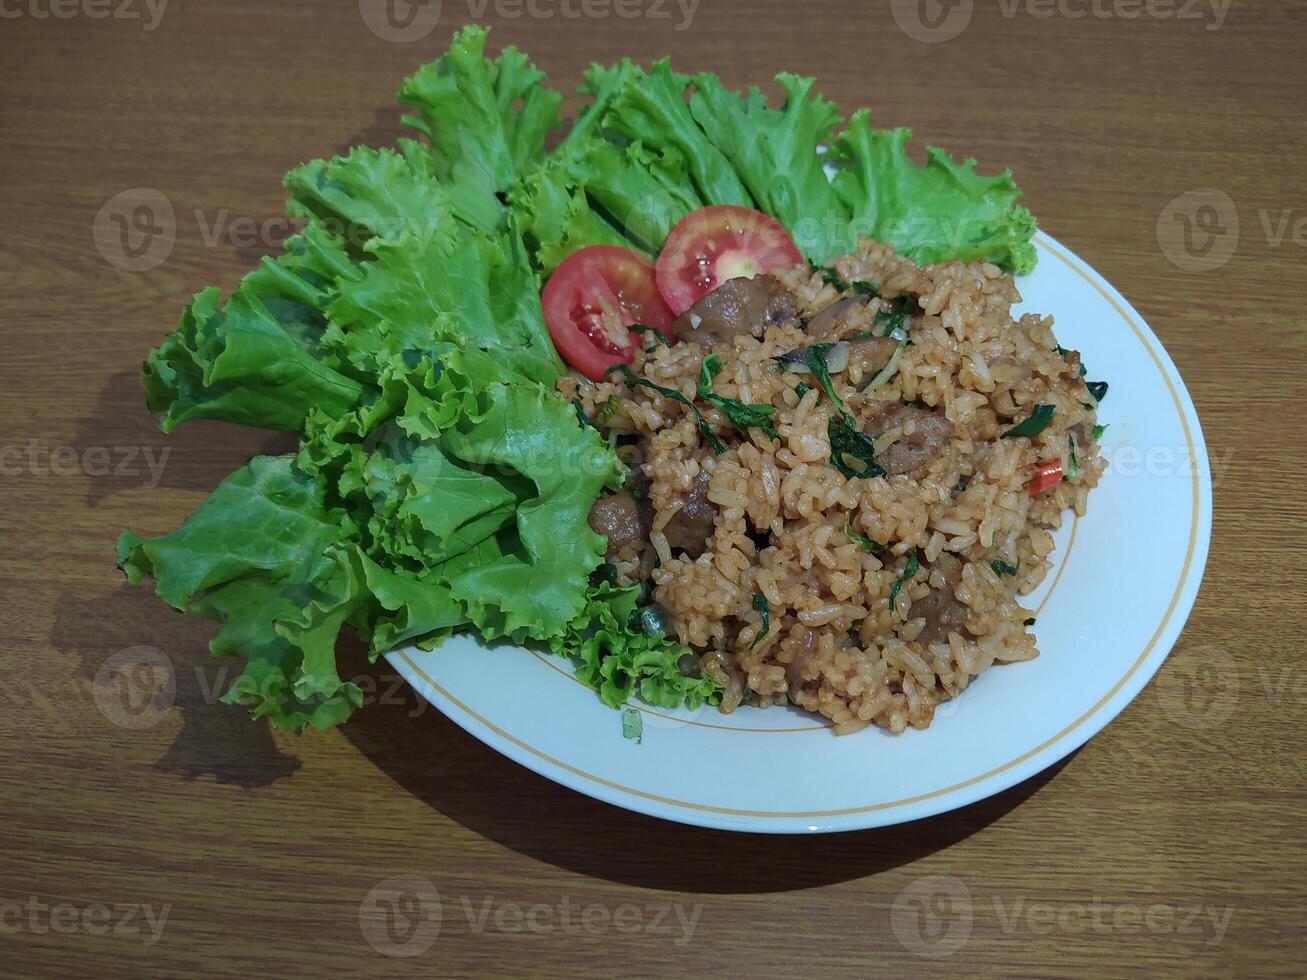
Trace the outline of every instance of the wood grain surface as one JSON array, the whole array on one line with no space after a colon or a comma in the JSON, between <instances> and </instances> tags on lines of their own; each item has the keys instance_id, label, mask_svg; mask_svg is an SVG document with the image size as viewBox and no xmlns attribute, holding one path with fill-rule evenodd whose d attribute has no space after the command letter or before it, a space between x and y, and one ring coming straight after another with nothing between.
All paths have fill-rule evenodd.
<instances>
[{"instance_id":1,"label":"wood grain surface","mask_svg":"<svg viewBox=\"0 0 1307 980\"><path fill-rule=\"evenodd\" d=\"M405 44L380 37L368 3L0 0L0 449L0 643L5 671L0 690L0 973L17 976L606 976L741 975L1302 976L1307 952L1304 607L1304 304L1307 6L1292 2L1021 0L939 3L591 2L445 0L433 30ZM389 143L401 128L392 96L402 77L443 50L455 26L473 19L496 25L491 45L518 44L569 91L589 61L671 55L682 70L712 69L737 88L785 69L811 75L844 110L870 104L877 120L1015 174L1042 226L1092 264L1134 303L1165 343L1192 392L1214 460L1213 556L1192 619L1159 676L1112 725L1064 763L999 796L946 815L897 828L812 839L762 838L696 830L624 812L554 785L482 747L349 647L343 674L375 678L374 702L338 731L294 738L214 702L231 669L206 655L213 625L171 612L145 588L126 588L112 562L118 530L171 530L231 468L286 440L219 424L193 423L165 439L143 406L138 364L203 284L230 288L276 237L287 168L358 143ZM134 273L93 241L95 217L116 194L153 189L174 208L175 243L157 266ZM438 937L428 916L406 958L382 955L409 934L365 937L359 910L377 884L402 873L424 877L440 894ZM138 716L113 699L174 679L174 705ZM1130 601L1131 568L1120 568L1122 601Z\"/></svg>"}]
</instances>

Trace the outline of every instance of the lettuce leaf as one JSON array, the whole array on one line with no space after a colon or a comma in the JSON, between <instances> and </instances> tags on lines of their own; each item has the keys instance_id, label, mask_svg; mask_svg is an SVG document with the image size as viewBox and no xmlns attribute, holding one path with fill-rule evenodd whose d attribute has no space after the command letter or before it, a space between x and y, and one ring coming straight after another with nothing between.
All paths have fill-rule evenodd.
<instances>
[{"instance_id":1,"label":"lettuce leaf","mask_svg":"<svg viewBox=\"0 0 1307 980\"><path fill-rule=\"evenodd\" d=\"M621 484L618 459L593 428L582 428L571 406L543 386L529 382L504 384L494 358L465 363L458 398L449 398L449 381L430 361L388 371L379 399L341 419L313 416L303 449L294 457L257 457L222 483L176 532L147 540L125 531L118 544L118 561L132 583L153 574L159 595L173 607L218 619L225 624L211 645L215 655L241 656L247 668L227 697L282 727L324 726L342 721L361 701L356 687L340 681L333 657L337 635L349 623L369 642L374 657L402 642L432 643L455 630L474 628L485 638L552 641L585 610L588 576L601 560L604 541L587 526L588 511L603 486Z\"/></svg>"},{"instance_id":2,"label":"lettuce leaf","mask_svg":"<svg viewBox=\"0 0 1307 980\"><path fill-rule=\"evenodd\" d=\"M265 258L259 268L247 275L225 306L220 306L216 287L200 291L183 314L178 327L147 359L142 373L149 409L159 414L164 433L191 419L216 419L281 431L298 432L311 409L343 412L363 397L366 388L320 347L328 325L323 311L335 279L352 269L341 242L315 227L288 241L285 253L276 259Z\"/></svg>"},{"instance_id":3,"label":"lettuce leaf","mask_svg":"<svg viewBox=\"0 0 1307 980\"><path fill-rule=\"evenodd\" d=\"M593 176L581 155L583 149L573 148L553 157L525 176L508 198L514 210L514 223L529 246L534 263L547 275L575 250L593 245L614 245L631 248L636 245L601 214L586 193L587 181ZM594 144L607 147L606 143Z\"/></svg>"},{"instance_id":4,"label":"lettuce leaf","mask_svg":"<svg viewBox=\"0 0 1307 980\"><path fill-rule=\"evenodd\" d=\"M735 169L694 119L686 100L690 77L671 70L668 58L653 64L647 73L627 73L598 124L629 141L664 151L673 151L685 162L691 182L700 198L708 203L755 207L755 203Z\"/></svg>"},{"instance_id":5,"label":"lettuce leaf","mask_svg":"<svg viewBox=\"0 0 1307 980\"><path fill-rule=\"evenodd\" d=\"M357 686L340 681L333 656L335 633L361 600L361 591L342 546L346 531L340 515L328 511L322 485L295 469L291 457L256 457L221 483L190 517L174 532L148 541L125 531L118 541L118 562L132 584L153 574L158 595L176 609L222 620L225 624L210 646L215 655L238 655L247 661L246 671L226 695L226 700L251 705L255 717L267 716L279 728L327 727L344 719L363 699Z\"/></svg>"},{"instance_id":6,"label":"lettuce leaf","mask_svg":"<svg viewBox=\"0 0 1307 980\"><path fill-rule=\"evenodd\" d=\"M837 110L826 98L812 92L813 79L782 73L775 77L787 95L780 109L770 108L756 86L743 97L726 89L714 74L696 75L689 104L691 113L706 135L734 167L759 208L784 224L804 257L818 263L855 248L858 242L851 229L847 209L838 199L825 172L820 149L841 119Z\"/></svg>"},{"instance_id":7,"label":"lettuce leaf","mask_svg":"<svg viewBox=\"0 0 1307 980\"><path fill-rule=\"evenodd\" d=\"M705 703L716 703L720 696L721 686L709 677L687 677L680 672L678 661L689 650L669 640L649 637L632 626L632 618L638 608L640 586L618 587L600 584L589 591L583 613L569 623L565 632L550 643L554 652L574 659L577 677L597 690L604 703L616 709L635 694L651 705L670 708L683 704L693 710Z\"/></svg>"},{"instance_id":8,"label":"lettuce leaf","mask_svg":"<svg viewBox=\"0 0 1307 980\"><path fill-rule=\"evenodd\" d=\"M805 258L820 264L855 248L861 235L888 241L919 261L988 259L1017 274L1033 269L1035 223L1029 212L1015 203L1020 194L1008 172L991 178L976 174L973 159L958 165L941 150L929 147L927 164L918 166L903 151L907 130L872 131L864 109L836 136L841 117L833 105L813 90L813 80L785 73L775 76L786 98L774 109L755 87L742 95L729 90L709 72L692 77L673 71L665 58L645 71L627 61L587 70L581 91L592 98L559 148L520 180L510 197L537 267L547 273L575 249L592 244L622 244L648 254L657 254L674 223L691 210L710 204L733 204L761 209L784 223Z\"/></svg>"},{"instance_id":9,"label":"lettuce leaf","mask_svg":"<svg viewBox=\"0 0 1307 980\"><path fill-rule=\"evenodd\" d=\"M887 131L871 130L866 109L856 112L835 142L839 170L833 179L835 191L851 212L853 221L863 235L893 243L900 252L922 262L983 259L1019 275L1032 271L1036 261L1035 247L1029 242L1037 227L1031 212L1015 203L1021 195L1009 171L989 178L976 174L974 158L959 164L937 147L927 147L927 162L919 166L908 157L904 147L912 132L903 128Z\"/></svg>"},{"instance_id":10,"label":"lettuce leaf","mask_svg":"<svg viewBox=\"0 0 1307 980\"><path fill-rule=\"evenodd\" d=\"M544 76L519 50L506 47L497 60L483 57L488 29L470 25L456 34L447 53L406 80L399 93L399 100L417 110L403 119L428 137L434 177L445 187L464 221L489 232L501 226L505 210L497 195L506 192L521 173L542 156L546 137L558 123L557 110L561 102L561 93L541 86Z\"/></svg>"}]
</instances>

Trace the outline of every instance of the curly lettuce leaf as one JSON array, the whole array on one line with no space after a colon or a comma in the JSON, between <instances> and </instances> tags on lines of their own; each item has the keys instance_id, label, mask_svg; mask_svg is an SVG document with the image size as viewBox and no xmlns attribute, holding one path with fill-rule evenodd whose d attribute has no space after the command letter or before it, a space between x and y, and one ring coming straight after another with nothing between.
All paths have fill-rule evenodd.
<instances>
[{"instance_id":1,"label":"curly lettuce leaf","mask_svg":"<svg viewBox=\"0 0 1307 980\"><path fill-rule=\"evenodd\" d=\"M412 243L419 248L434 240L448 237L455 232L456 215L449 191L434 178L432 163L425 150L411 141L401 141L401 149L355 147L345 155L327 160L313 160L289 172L283 180L290 193L287 210L291 216L310 219L336 236L357 260L366 259L366 253L381 245L395 246Z\"/></svg>"},{"instance_id":2,"label":"curly lettuce leaf","mask_svg":"<svg viewBox=\"0 0 1307 980\"><path fill-rule=\"evenodd\" d=\"M646 72L628 61L587 70L581 91L592 98L559 148L520 182L510 198L537 266L547 273L575 249L592 244L622 244L651 255L661 248L673 224L691 210L710 204L734 204L761 209L784 223L805 257L819 264L856 247L861 235L888 241L919 261L987 259L1020 274L1034 267L1033 217L1015 203L1020 194L1008 173L989 178L975 174L973 161L956 164L941 150L930 148L926 165L915 165L903 151L907 131L872 131L862 110L836 138L840 117L833 105L813 90L813 81L783 72L775 78L786 94L780 107L771 107L755 87L742 95L726 89L714 74L679 75L664 58Z\"/></svg>"},{"instance_id":3,"label":"curly lettuce leaf","mask_svg":"<svg viewBox=\"0 0 1307 980\"><path fill-rule=\"evenodd\" d=\"M213 654L240 656L247 668L227 696L283 728L323 727L343 720L361 701L356 686L340 681L335 664L335 639L348 623L370 642L374 656L403 642L432 643L455 630L474 628L485 638L550 641L584 610L588 577L601 560L604 541L587 526L589 508L604 485L618 485L622 476L616 456L592 428L582 428L569 404L539 384L502 384L493 358L465 364L459 398L445 398L429 384L448 384L429 362L390 371L381 398L338 421L315 416L306 445L296 457L258 457L224 481L175 532L148 540L126 531L119 540L118 561L132 583L152 574L159 596L177 609L216 618L224 624L211 646ZM410 389L403 398L396 390L400 378ZM435 435L414 435L411 430L434 429Z\"/></svg>"},{"instance_id":4,"label":"curly lettuce leaf","mask_svg":"<svg viewBox=\"0 0 1307 980\"><path fill-rule=\"evenodd\" d=\"M166 432L191 419L218 419L267 429L296 432L314 408L343 413L364 395L366 387L320 347L328 324L323 311L336 278L353 273L339 241L312 227L286 243L287 251L277 259L265 258L260 267L247 275L224 306L215 287L198 293L175 329L148 357L142 372L149 408L160 415L160 427Z\"/></svg>"},{"instance_id":5,"label":"curly lettuce leaf","mask_svg":"<svg viewBox=\"0 0 1307 980\"><path fill-rule=\"evenodd\" d=\"M429 140L434 177L447 188L465 220L487 232L501 226L505 210L497 195L506 192L519 175L542 156L545 138L558 123L557 113L562 94L541 86L544 76L521 51L506 47L497 60L483 56L488 32L484 27L467 26L455 36L448 52L407 79L399 93L399 101L413 107L417 113L405 115L404 121L424 133Z\"/></svg>"},{"instance_id":6,"label":"curly lettuce leaf","mask_svg":"<svg viewBox=\"0 0 1307 980\"><path fill-rule=\"evenodd\" d=\"M722 155L733 165L759 209L780 220L806 258L819 263L855 248L858 240L851 232L846 208L836 195L825 172L820 149L840 121L838 110L828 100L812 91L814 80L783 72L775 77L787 95L781 108L773 109L755 86L744 97L726 89L714 74L696 75L689 103L690 113Z\"/></svg>"},{"instance_id":7,"label":"curly lettuce leaf","mask_svg":"<svg viewBox=\"0 0 1307 980\"><path fill-rule=\"evenodd\" d=\"M214 655L236 655L246 660L246 669L227 694L225 700L249 705L256 717L266 716L279 728L328 727L344 719L363 699L357 686L340 680L335 666L334 643L341 624L354 612L364 597L342 541L347 533L341 516L326 509L322 485L295 469L292 457L256 457L221 483L190 517L174 532L147 541L127 530L118 541L118 563L133 584L152 574L158 595L173 607L224 621L224 626L210 645Z\"/></svg>"},{"instance_id":8,"label":"curly lettuce leaf","mask_svg":"<svg viewBox=\"0 0 1307 980\"><path fill-rule=\"evenodd\" d=\"M922 262L983 259L1019 275L1033 270L1037 255L1030 240L1037 227L1031 212L1015 203L1021 194L1008 170L991 178L976 174L974 158L958 164L939 148L927 147L927 163L918 166L904 151L911 132L904 128L882 131L870 128L867 110L859 110L836 140L838 171L833 180L835 191L851 212L853 222L863 235L893 243L900 252Z\"/></svg>"},{"instance_id":9,"label":"curly lettuce leaf","mask_svg":"<svg viewBox=\"0 0 1307 980\"><path fill-rule=\"evenodd\" d=\"M641 591L639 586L619 587L602 584L589 589L583 611L570 622L562 635L550 643L555 653L573 658L578 678L597 690L602 701L611 707L618 707L635 695L651 705L668 708L684 705L694 710L705 703L716 703L720 696L721 686L709 677L688 677L681 673L677 662L687 649L667 639L647 636L632 624Z\"/></svg>"},{"instance_id":10,"label":"curly lettuce leaf","mask_svg":"<svg viewBox=\"0 0 1307 980\"><path fill-rule=\"evenodd\" d=\"M586 193L586 180L590 175L570 150L564 155L554 156L526 175L510 195L515 227L519 228L537 267L547 275L573 252L592 245L613 245L630 248L635 244L601 214Z\"/></svg>"},{"instance_id":11,"label":"curly lettuce leaf","mask_svg":"<svg viewBox=\"0 0 1307 980\"><path fill-rule=\"evenodd\" d=\"M467 463L482 467L507 468L529 482L514 515L516 534L491 538L492 546L477 565L451 576L452 593L467 605L470 619L485 635L528 636L542 640L554 636L582 609L587 578L603 557L604 540L590 529L586 517L603 486L619 486L623 474L616 456L593 428L580 426L572 406L550 392L527 387L490 384L483 391L488 402L484 416L474 423L462 421L443 434L442 445Z\"/></svg>"},{"instance_id":12,"label":"curly lettuce leaf","mask_svg":"<svg viewBox=\"0 0 1307 980\"><path fill-rule=\"evenodd\" d=\"M753 199L733 166L694 119L686 100L690 77L672 70L668 58L653 64L647 73L627 74L599 123L628 141L663 150L674 150L686 163L690 179L699 196L708 203L756 207Z\"/></svg>"},{"instance_id":13,"label":"curly lettuce leaf","mask_svg":"<svg viewBox=\"0 0 1307 980\"><path fill-rule=\"evenodd\" d=\"M547 332L538 298L539 282L529 263L527 252L516 232L508 229L493 237L461 225L425 246L411 240L394 247L374 242L373 261L364 265L357 280L340 283L339 294L328 307L329 318L341 327L331 340L344 358L361 367L373 362L381 351L433 353L452 347L493 351L504 367L522 377L551 385L563 367Z\"/></svg>"}]
</instances>

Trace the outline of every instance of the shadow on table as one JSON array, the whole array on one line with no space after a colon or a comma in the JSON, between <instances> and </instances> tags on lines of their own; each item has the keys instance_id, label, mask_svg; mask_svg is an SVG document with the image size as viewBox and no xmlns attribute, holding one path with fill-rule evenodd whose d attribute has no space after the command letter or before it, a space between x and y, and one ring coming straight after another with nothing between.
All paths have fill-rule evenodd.
<instances>
[{"instance_id":1,"label":"shadow on table","mask_svg":"<svg viewBox=\"0 0 1307 980\"><path fill-rule=\"evenodd\" d=\"M117 492L159 487L208 491L253 455L293 452L298 442L293 436L208 420L191 421L165 436L145 406L145 396L139 369L119 371L107 379L99 392L95 411L80 422L71 442L79 460L94 468L87 483L86 507L93 508ZM155 528L153 534L172 528Z\"/></svg>"},{"instance_id":2,"label":"shadow on table","mask_svg":"<svg viewBox=\"0 0 1307 980\"><path fill-rule=\"evenodd\" d=\"M175 683L175 704L183 725L171 744L153 767L188 779L208 778L249 789L267 785L294 773L302 763L278 749L268 724L252 722L246 711L217 700L241 670L236 660L211 658L207 644L217 628L212 622L193 616L182 616L155 596L149 584L143 583L90 599L66 592L57 599L52 615L51 647L78 657L74 672L79 678L94 683L100 670L113 656L125 657L128 670L133 657L146 664L158 663L156 651L162 653L171 665Z\"/></svg>"},{"instance_id":3,"label":"shadow on table","mask_svg":"<svg viewBox=\"0 0 1307 980\"><path fill-rule=\"evenodd\" d=\"M648 888L707 893L741 893L795 890L874 875L949 847L987 826L1039 791L1059 772L1066 760L1004 792L964 808L907 825L849 833L810 836L742 834L685 826L623 810L560 786L501 756L429 706L417 715L398 705L376 704L360 709L341 730L345 737L393 780L430 806L473 831L532 858L590 876ZM341 658L365 660L360 650Z\"/></svg>"}]
</instances>

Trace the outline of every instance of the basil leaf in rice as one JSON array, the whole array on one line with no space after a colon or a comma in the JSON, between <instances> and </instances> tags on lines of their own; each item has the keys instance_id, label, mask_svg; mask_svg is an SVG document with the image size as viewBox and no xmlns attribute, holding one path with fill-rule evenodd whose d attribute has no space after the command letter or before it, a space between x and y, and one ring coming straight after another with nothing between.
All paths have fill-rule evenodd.
<instances>
[{"instance_id":1,"label":"basil leaf in rice","mask_svg":"<svg viewBox=\"0 0 1307 980\"><path fill-rule=\"evenodd\" d=\"M888 601L890 606L894 605L896 598L905 582L916 575L921 570L917 552L914 548L910 553L902 573L892 585Z\"/></svg>"},{"instance_id":2,"label":"basil leaf in rice","mask_svg":"<svg viewBox=\"0 0 1307 980\"><path fill-rule=\"evenodd\" d=\"M808 367L831 402L843 413L844 409L843 402L834 390L826 358L827 354L835 345L834 343L820 343L811 346L806 350L805 360Z\"/></svg>"},{"instance_id":3,"label":"basil leaf in rice","mask_svg":"<svg viewBox=\"0 0 1307 980\"><path fill-rule=\"evenodd\" d=\"M1053 405L1045 404L1036 404L1029 417L1005 432L1001 434L1001 438L1019 437L1034 437L1044 430L1052 421L1055 410Z\"/></svg>"},{"instance_id":4,"label":"basil leaf in rice","mask_svg":"<svg viewBox=\"0 0 1307 980\"><path fill-rule=\"evenodd\" d=\"M616 371L622 373L627 384L645 387L655 391L667 398L678 402L688 407L695 417L699 430L716 454L724 452L726 447L714 433L701 412L690 400L674 389L664 387L637 375L625 364L619 363L611 366L603 373L605 377Z\"/></svg>"},{"instance_id":5,"label":"basil leaf in rice","mask_svg":"<svg viewBox=\"0 0 1307 980\"><path fill-rule=\"evenodd\" d=\"M769 438L776 439L778 434L771 417L776 409L770 404L752 404L718 395L712 391L712 381L726 366L717 354L709 354L702 360L697 389L698 397L726 415L735 427L746 434L749 427L760 428Z\"/></svg>"},{"instance_id":6,"label":"basil leaf in rice","mask_svg":"<svg viewBox=\"0 0 1307 980\"><path fill-rule=\"evenodd\" d=\"M751 650L769 633L769 606L766 597L759 593L754 593L752 599L753 608L762 614L760 628L750 645Z\"/></svg>"},{"instance_id":7,"label":"basil leaf in rice","mask_svg":"<svg viewBox=\"0 0 1307 980\"><path fill-rule=\"evenodd\" d=\"M828 420L828 433L831 449L831 464L847 479L861 478L865 479L885 475L885 469L874 460L874 439L857 429L846 414L835 414Z\"/></svg>"}]
</instances>

